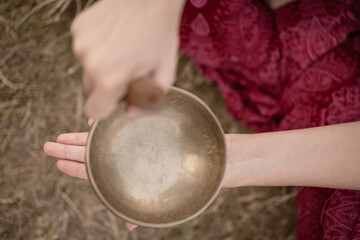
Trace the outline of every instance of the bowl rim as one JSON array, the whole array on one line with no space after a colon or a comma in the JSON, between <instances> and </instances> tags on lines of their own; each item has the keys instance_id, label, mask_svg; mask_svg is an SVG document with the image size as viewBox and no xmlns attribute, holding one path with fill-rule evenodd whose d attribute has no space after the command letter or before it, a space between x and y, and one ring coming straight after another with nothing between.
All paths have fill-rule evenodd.
<instances>
[{"instance_id":1,"label":"bowl rim","mask_svg":"<svg viewBox=\"0 0 360 240\"><path fill-rule=\"evenodd\" d=\"M166 223L149 223L136 220L129 217L115 209L104 197L100 191L96 183L93 175L91 170L90 159L90 155L91 141L93 137L96 127L100 120L96 120L92 126L87 139L86 148L85 161L86 169L88 177L90 184L97 196L107 209L115 215L130 223L145 227L160 228L170 227L184 223L191 220L195 218L205 211L218 195L222 187L224 179L228 169L227 149L227 145L224 132L222 127L218 119L208 106L199 97L194 94L180 88L172 86L169 91L174 91L186 95L201 104L210 114L216 123L221 132L224 145L225 149L224 153L225 161L225 166L222 175L220 183L218 187L213 195L203 207L193 214L183 219Z\"/></svg>"}]
</instances>

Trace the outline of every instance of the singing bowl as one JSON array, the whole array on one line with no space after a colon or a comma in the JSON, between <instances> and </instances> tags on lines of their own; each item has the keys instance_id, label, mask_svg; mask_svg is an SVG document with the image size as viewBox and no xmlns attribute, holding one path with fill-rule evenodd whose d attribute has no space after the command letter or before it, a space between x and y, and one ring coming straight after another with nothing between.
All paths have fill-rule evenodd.
<instances>
[{"instance_id":1,"label":"singing bowl","mask_svg":"<svg viewBox=\"0 0 360 240\"><path fill-rule=\"evenodd\" d=\"M167 227L176 225L195 218L210 205L220 191L226 168L226 147L223 130L218 120L208 107L198 98L189 92L176 88L172 88L166 97L164 107L155 114L142 114L132 117L127 117L124 113L124 105L120 106L109 118L94 123L88 138L86 154L86 168L90 182L97 195L103 203L111 212L129 222L146 227Z\"/></svg>"}]
</instances>

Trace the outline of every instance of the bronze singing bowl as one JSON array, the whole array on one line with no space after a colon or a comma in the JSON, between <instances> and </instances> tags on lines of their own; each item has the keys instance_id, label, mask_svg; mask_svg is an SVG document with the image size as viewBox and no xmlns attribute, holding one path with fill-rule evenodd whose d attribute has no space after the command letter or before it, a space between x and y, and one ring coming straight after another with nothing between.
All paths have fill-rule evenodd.
<instances>
[{"instance_id":1,"label":"bronze singing bowl","mask_svg":"<svg viewBox=\"0 0 360 240\"><path fill-rule=\"evenodd\" d=\"M119 107L108 119L95 122L90 132L87 144L86 159L87 172L92 186L104 205L116 215L131 223L148 227L167 227L180 224L196 217L210 205L221 189L222 181L226 168L226 148L223 130L218 120L207 106L197 97L183 90L176 88L172 88L166 98L166 105L157 114L145 114L128 118L124 113L124 106Z\"/></svg>"}]
</instances>

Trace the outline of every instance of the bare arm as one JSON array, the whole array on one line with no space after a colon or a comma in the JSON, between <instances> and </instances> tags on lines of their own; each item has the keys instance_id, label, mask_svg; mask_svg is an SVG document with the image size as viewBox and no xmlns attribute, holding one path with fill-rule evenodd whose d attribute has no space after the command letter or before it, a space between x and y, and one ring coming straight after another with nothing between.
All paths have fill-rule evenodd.
<instances>
[{"instance_id":1,"label":"bare arm","mask_svg":"<svg viewBox=\"0 0 360 240\"><path fill-rule=\"evenodd\" d=\"M268 133L247 135L243 134L227 134L229 166L225 180L224 187L251 186L311 186L337 188L352 189L360 189L360 122L354 122L329 126L287 131Z\"/></svg>"}]
</instances>

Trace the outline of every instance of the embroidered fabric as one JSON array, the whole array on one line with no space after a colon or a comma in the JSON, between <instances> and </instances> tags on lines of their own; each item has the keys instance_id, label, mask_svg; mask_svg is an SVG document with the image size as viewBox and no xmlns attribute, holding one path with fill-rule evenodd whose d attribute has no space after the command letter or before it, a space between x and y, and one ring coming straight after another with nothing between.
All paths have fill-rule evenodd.
<instances>
[{"instance_id":1,"label":"embroidered fabric","mask_svg":"<svg viewBox=\"0 0 360 240\"><path fill-rule=\"evenodd\" d=\"M201 73L207 78L217 82L230 112L246 126L258 132L298 129L360 120L360 2L355 0L332 1L324 0L305 0L292 2L274 11L269 8L265 1L237 0L188 0L184 10L180 30L180 45L183 52L194 59ZM298 220L298 239L360 239L360 191L352 191L304 187L296 197Z\"/></svg>"}]
</instances>

